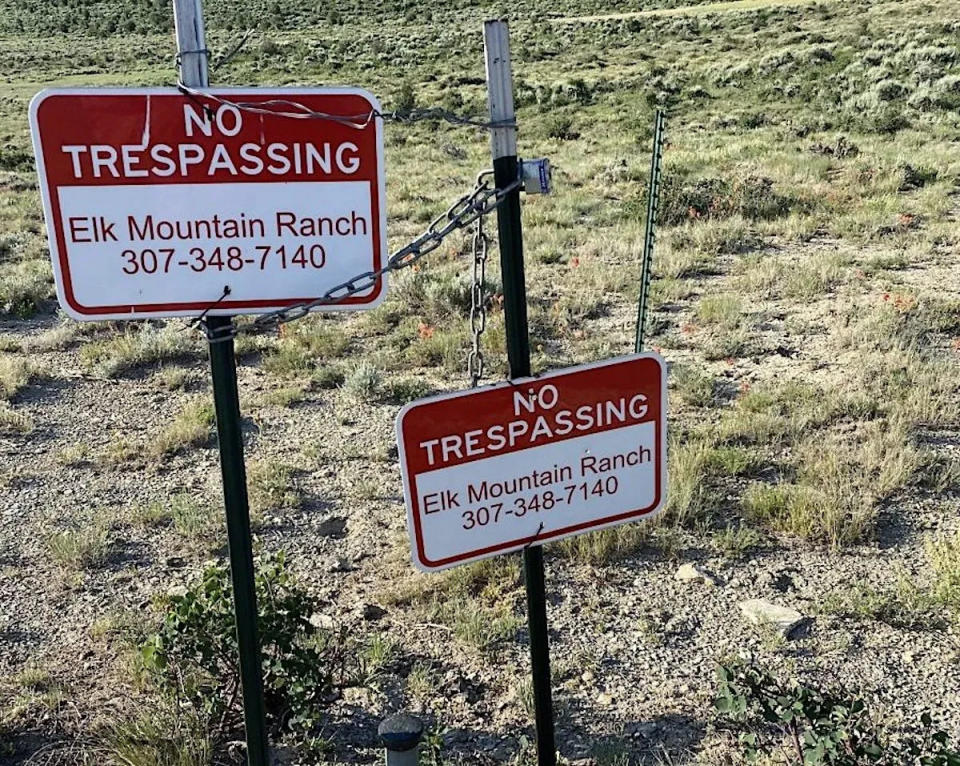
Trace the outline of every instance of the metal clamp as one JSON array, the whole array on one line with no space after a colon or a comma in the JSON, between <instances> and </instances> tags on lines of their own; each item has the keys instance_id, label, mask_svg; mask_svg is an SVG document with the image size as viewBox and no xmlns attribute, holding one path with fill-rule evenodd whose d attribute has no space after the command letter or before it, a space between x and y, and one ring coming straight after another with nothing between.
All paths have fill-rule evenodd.
<instances>
[{"instance_id":1,"label":"metal clamp","mask_svg":"<svg viewBox=\"0 0 960 766\"><path fill-rule=\"evenodd\" d=\"M520 160L520 179L523 184L523 190L529 194L550 194L552 190L552 169L548 158L539 158L530 160Z\"/></svg>"}]
</instances>

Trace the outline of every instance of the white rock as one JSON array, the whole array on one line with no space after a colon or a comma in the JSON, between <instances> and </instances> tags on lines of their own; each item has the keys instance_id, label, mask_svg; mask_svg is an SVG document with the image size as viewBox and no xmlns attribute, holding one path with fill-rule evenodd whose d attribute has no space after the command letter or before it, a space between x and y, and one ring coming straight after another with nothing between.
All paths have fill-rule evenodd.
<instances>
[{"instance_id":1,"label":"white rock","mask_svg":"<svg viewBox=\"0 0 960 766\"><path fill-rule=\"evenodd\" d=\"M604 706L608 706L612 705L613 701L613 696L607 693L603 692L598 695L596 700L598 705Z\"/></svg>"},{"instance_id":2,"label":"white rock","mask_svg":"<svg viewBox=\"0 0 960 766\"><path fill-rule=\"evenodd\" d=\"M786 638L795 630L807 620L798 610L777 605L760 599L749 599L738 604L742 614L749 623L756 625L767 625L773 627Z\"/></svg>"},{"instance_id":3,"label":"white rock","mask_svg":"<svg viewBox=\"0 0 960 766\"><path fill-rule=\"evenodd\" d=\"M713 586L717 584L716 579L692 563L685 563L679 567L674 576L675 580L683 582L688 582L701 581L709 585Z\"/></svg>"},{"instance_id":4,"label":"white rock","mask_svg":"<svg viewBox=\"0 0 960 766\"><path fill-rule=\"evenodd\" d=\"M333 618L329 615L318 613L313 613L309 619L310 624L319 629L324 630L332 630L335 624Z\"/></svg>"}]
</instances>

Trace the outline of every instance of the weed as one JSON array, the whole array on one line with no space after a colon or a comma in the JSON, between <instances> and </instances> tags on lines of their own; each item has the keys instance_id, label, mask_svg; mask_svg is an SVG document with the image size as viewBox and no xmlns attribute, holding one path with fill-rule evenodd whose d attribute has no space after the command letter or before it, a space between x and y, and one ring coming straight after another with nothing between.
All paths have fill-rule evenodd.
<instances>
[{"instance_id":1,"label":"weed","mask_svg":"<svg viewBox=\"0 0 960 766\"><path fill-rule=\"evenodd\" d=\"M262 400L264 404L272 406L287 408L291 407L304 400L304 392L302 388L298 386L287 386L273 389L264 395Z\"/></svg>"},{"instance_id":2,"label":"weed","mask_svg":"<svg viewBox=\"0 0 960 766\"><path fill-rule=\"evenodd\" d=\"M0 355L0 401L9 401L28 385L34 373L29 364L25 361L9 355Z\"/></svg>"},{"instance_id":3,"label":"weed","mask_svg":"<svg viewBox=\"0 0 960 766\"><path fill-rule=\"evenodd\" d=\"M143 323L127 328L121 333L109 339L90 342L81 349L80 355L83 362L97 373L109 378L115 377L144 365L184 358L196 353L196 347L192 337L179 328L171 324L159 326L152 323Z\"/></svg>"},{"instance_id":4,"label":"weed","mask_svg":"<svg viewBox=\"0 0 960 766\"><path fill-rule=\"evenodd\" d=\"M925 712L919 716L919 733L893 735L881 726L882 717L871 715L864 700L842 688L824 690L804 685L795 680L781 681L765 670L753 664L738 663L718 667L718 695L714 707L741 728L739 743L745 757L752 762L768 757L785 755L789 764L831 764L845 766L874 762L903 763L951 763L960 757L948 744L948 735L933 728L932 718Z\"/></svg>"},{"instance_id":5,"label":"weed","mask_svg":"<svg viewBox=\"0 0 960 766\"><path fill-rule=\"evenodd\" d=\"M732 295L715 295L702 298L696 309L696 317L702 323L716 326L720 329L728 330L738 328L741 324L743 317L743 309L741 300L737 297Z\"/></svg>"},{"instance_id":6,"label":"weed","mask_svg":"<svg viewBox=\"0 0 960 766\"><path fill-rule=\"evenodd\" d=\"M914 629L921 628L942 627L942 607L934 595L917 587L906 576L901 575L895 587L883 590L862 584L854 585L828 593L821 603L821 610L825 613L858 620L878 620L894 626Z\"/></svg>"},{"instance_id":7,"label":"weed","mask_svg":"<svg viewBox=\"0 0 960 766\"><path fill-rule=\"evenodd\" d=\"M250 510L253 516L258 517L269 511L300 508L303 498L293 475L293 468L267 459L251 462L247 469Z\"/></svg>"},{"instance_id":8,"label":"weed","mask_svg":"<svg viewBox=\"0 0 960 766\"><path fill-rule=\"evenodd\" d=\"M170 502L164 501L156 501L147 505L138 506L133 509L131 513L131 521L135 524L150 528L158 528L166 525L172 522L173 515Z\"/></svg>"},{"instance_id":9,"label":"weed","mask_svg":"<svg viewBox=\"0 0 960 766\"><path fill-rule=\"evenodd\" d=\"M713 377L703 370L687 365L673 365L670 369L670 381L673 385L675 394L683 403L697 407L705 407L710 405L714 402L715 392L715 381Z\"/></svg>"},{"instance_id":10,"label":"weed","mask_svg":"<svg viewBox=\"0 0 960 766\"><path fill-rule=\"evenodd\" d=\"M108 529L100 523L95 523L88 526L68 530L52 532L46 535L45 542L51 556L57 565L67 572L74 573L99 566L105 561L108 554Z\"/></svg>"},{"instance_id":11,"label":"weed","mask_svg":"<svg viewBox=\"0 0 960 766\"><path fill-rule=\"evenodd\" d=\"M223 525L219 510L207 504L188 494L175 494L169 498L168 510L169 516L175 529L182 535L189 538L201 538L208 537L220 531Z\"/></svg>"},{"instance_id":12,"label":"weed","mask_svg":"<svg viewBox=\"0 0 960 766\"><path fill-rule=\"evenodd\" d=\"M406 378L400 380L388 382L385 386L385 396L388 401L395 404L406 404L410 402L430 395L434 390L429 384L422 380L411 378Z\"/></svg>"},{"instance_id":13,"label":"weed","mask_svg":"<svg viewBox=\"0 0 960 766\"><path fill-rule=\"evenodd\" d=\"M186 389L190 382L191 378L191 371L187 368L176 366L165 366L160 368L153 377L154 382L162 389L170 391L182 390Z\"/></svg>"},{"instance_id":14,"label":"weed","mask_svg":"<svg viewBox=\"0 0 960 766\"><path fill-rule=\"evenodd\" d=\"M410 698L419 702L423 703L431 699L437 693L438 685L435 673L428 664L420 663L415 663L411 668L406 680L406 691Z\"/></svg>"},{"instance_id":15,"label":"weed","mask_svg":"<svg viewBox=\"0 0 960 766\"><path fill-rule=\"evenodd\" d=\"M150 455L157 458L173 455L189 447L204 446L211 440L214 421L214 407L205 399L188 402L169 424L163 428L154 440L150 442L147 449Z\"/></svg>"},{"instance_id":16,"label":"weed","mask_svg":"<svg viewBox=\"0 0 960 766\"><path fill-rule=\"evenodd\" d=\"M488 653L500 644L513 639L523 623L508 604L484 608L468 602L457 601L436 604L433 618L450 626L455 637L467 645L482 653Z\"/></svg>"},{"instance_id":17,"label":"weed","mask_svg":"<svg viewBox=\"0 0 960 766\"><path fill-rule=\"evenodd\" d=\"M338 387L344 383L345 375L343 371L340 367L329 364L314 369L310 379L311 383L320 389L330 389Z\"/></svg>"},{"instance_id":18,"label":"weed","mask_svg":"<svg viewBox=\"0 0 960 766\"><path fill-rule=\"evenodd\" d=\"M60 450L55 456L57 462L66 467L79 467L89 462L91 453L89 447L82 443L76 443Z\"/></svg>"},{"instance_id":19,"label":"weed","mask_svg":"<svg viewBox=\"0 0 960 766\"><path fill-rule=\"evenodd\" d=\"M0 401L0 433L27 434L31 432L34 427L34 421L30 416L11 407L7 403Z\"/></svg>"},{"instance_id":20,"label":"weed","mask_svg":"<svg viewBox=\"0 0 960 766\"><path fill-rule=\"evenodd\" d=\"M205 708L177 704L172 700L162 698L151 704L151 710L109 725L101 732L98 738L111 763L126 766L205 766L213 761L215 746L211 734L215 727L214 721L204 712Z\"/></svg>"},{"instance_id":21,"label":"weed","mask_svg":"<svg viewBox=\"0 0 960 766\"><path fill-rule=\"evenodd\" d=\"M376 367L366 361L353 368L346 376L343 385L344 390L354 397L365 402L375 401L380 395L382 388L382 375Z\"/></svg>"},{"instance_id":22,"label":"weed","mask_svg":"<svg viewBox=\"0 0 960 766\"><path fill-rule=\"evenodd\" d=\"M706 467L709 473L716 475L732 477L745 476L749 475L758 469L763 461L757 451L742 447L719 446L710 449L706 456Z\"/></svg>"},{"instance_id":23,"label":"weed","mask_svg":"<svg viewBox=\"0 0 960 766\"><path fill-rule=\"evenodd\" d=\"M689 441L679 444L673 444L668 452L668 478L669 484L666 503L662 515L662 521L678 527L690 527L703 522L711 515L712 508L711 493L707 484L709 446L703 441Z\"/></svg>"},{"instance_id":24,"label":"weed","mask_svg":"<svg viewBox=\"0 0 960 766\"><path fill-rule=\"evenodd\" d=\"M725 558L731 560L737 560L742 558L749 552L761 546L763 542L763 536L752 527L741 524L737 524L725 527L712 535L711 540L713 546Z\"/></svg>"},{"instance_id":25,"label":"weed","mask_svg":"<svg viewBox=\"0 0 960 766\"><path fill-rule=\"evenodd\" d=\"M650 530L646 523L625 524L608 529L579 535L561 540L556 546L563 555L573 560L596 566L608 564L636 553L650 540Z\"/></svg>"}]
</instances>

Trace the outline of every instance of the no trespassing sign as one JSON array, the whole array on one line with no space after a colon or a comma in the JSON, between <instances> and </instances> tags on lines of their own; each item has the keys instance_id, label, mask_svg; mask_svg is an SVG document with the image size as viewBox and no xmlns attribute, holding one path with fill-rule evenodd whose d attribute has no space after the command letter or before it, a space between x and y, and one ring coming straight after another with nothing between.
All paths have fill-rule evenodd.
<instances>
[{"instance_id":1,"label":"no trespassing sign","mask_svg":"<svg viewBox=\"0 0 960 766\"><path fill-rule=\"evenodd\" d=\"M355 118L380 109L372 95L359 89L210 89L211 96L188 96L173 88L145 89L57 89L41 92L32 102L30 115L59 301L67 313L80 321L197 315L219 300L209 314L261 313L316 298L329 289L363 272L379 270L387 256L382 129L380 120L349 122L291 117L272 113L274 104L296 103L316 112ZM375 306L385 297L386 285L382 278L374 288L326 309L355 309ZM239 102L258 111L236 107Z\"/></svg>"},{"instance_id":2,"label":"no trespassing sign","mask_svg":"<svg viewBox=\"0 0 960 766\"><path fill-rule=\"evenodd\" d=\"M438 570L553 540L653 516L661 507L666 493L666 365L658 354L639 354L414 402L399 412L397 434L414 563L424 571Z\"/></svg>"}]
</instances>

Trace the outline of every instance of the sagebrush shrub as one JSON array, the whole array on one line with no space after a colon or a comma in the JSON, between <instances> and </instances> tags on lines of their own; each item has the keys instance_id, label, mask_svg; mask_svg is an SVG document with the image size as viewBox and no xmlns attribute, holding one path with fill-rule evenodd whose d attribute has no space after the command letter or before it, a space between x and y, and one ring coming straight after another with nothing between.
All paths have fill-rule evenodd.
<instances>
[{"instance_id":1,"label":"sagebrush shrub","mask_svg":"<svg viewBox=\"0 0 960 766\"><path fill-rule=\"evenodd\" d=\"M221 730L214 734L220 738L237 732L242 720L239 667L232 585L229 568L220 562L208 565L197 579L180 594L171 596L161 628L141 646L142 661L159 686L221 722ZM337 672L343 673L343 644L315 626L310 620L318 604L292 576L282 553L262 561L256 576L264 692L268 720L274 729L291 731L296 735L307 736L322 723L322 712L331 698Z\"/></svg>"}]
</instances>

